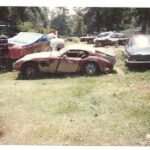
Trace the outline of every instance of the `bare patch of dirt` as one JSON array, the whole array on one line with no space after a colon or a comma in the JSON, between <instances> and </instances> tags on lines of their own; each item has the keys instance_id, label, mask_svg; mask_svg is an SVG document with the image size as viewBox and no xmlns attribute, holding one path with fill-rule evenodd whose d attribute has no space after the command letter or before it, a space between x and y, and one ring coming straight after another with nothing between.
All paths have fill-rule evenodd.
<instances>
[{"instance_id":1,"label":"bare patch of dirt","mask_svg":"<svg viewBox=\"0 0 150 150\"><path fill-rule=\"evenodd\" d=\"M136 89L141 92L146 93L150 93L150 87L149 87L138 85Z\"/></svg>"}]
</instances>

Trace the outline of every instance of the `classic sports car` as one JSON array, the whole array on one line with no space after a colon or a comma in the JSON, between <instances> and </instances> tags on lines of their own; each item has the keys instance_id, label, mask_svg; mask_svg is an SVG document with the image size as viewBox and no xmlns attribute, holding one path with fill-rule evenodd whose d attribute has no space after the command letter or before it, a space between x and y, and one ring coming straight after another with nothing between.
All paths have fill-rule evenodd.
<instances>
[{"instance_id":1,"label":"classic sports car","mask_svg":"<svg viewBox=\"0 0 150 150\"><path fill-rule=\"evenodd\" d=\"M22 71L21 72L24 78L28 79L33 78L38 74L43 72L56 73L83 73L86 75L94 75L98 74L107 70L112 70L114 65L116 62L116 58L113 56L94 50L89 50L86 48L80 48L76 46L72 46L71 48L63 48L63 49L59 51L43 52L31 54L27 55L14 63L13 66L14 70Z\"/></svg>"},{"instance_id":2,"label":"classic sports car","mask_svg":"<svg viewBox=\"0 0 150 150\"><path fill-rule=\"evenodd\" d=\"M150 35L136 35L132 37L129 41L125 47L125 58L126 64L127 64L129 68L142 67L150 67Z\"/></svg>"}]
</instances>

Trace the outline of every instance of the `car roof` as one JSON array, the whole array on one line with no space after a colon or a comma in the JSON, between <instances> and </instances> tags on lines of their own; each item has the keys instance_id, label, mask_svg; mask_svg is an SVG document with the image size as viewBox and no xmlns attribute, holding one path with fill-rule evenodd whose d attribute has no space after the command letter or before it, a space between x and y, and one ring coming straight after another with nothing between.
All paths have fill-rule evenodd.
<instances>
[{"instance_id":1,"label":"car roof","mask_svg":"<svg viewBox=\"0 0 150 150\"><path fill-rule=\"evenodd\" d=\"M100 35L113 34L115 32L111 31L107 31L109 32L101 32Z\"/></svg>"},{"instance_id":2,"label":"car roof","mask_svg":"<svg viewBox=\"0 0 150 150\"><path fill-rule=\"evenodd\" d=\"M115 32L114 35L123 35L125 34L121 33Z\"/></svg>"},{"instance_id":3,"label":"car roof","mask_svg":"<svg viewBox=\"0 0 150 150\"><path fill-rule=\"evenodd\" d=\"M133 35L132 39L133 38L143 37L147 37L150 38L150 35L148 34L143 35L145 34L136 34L138 35Z\"/></svg>"}]
</instances>

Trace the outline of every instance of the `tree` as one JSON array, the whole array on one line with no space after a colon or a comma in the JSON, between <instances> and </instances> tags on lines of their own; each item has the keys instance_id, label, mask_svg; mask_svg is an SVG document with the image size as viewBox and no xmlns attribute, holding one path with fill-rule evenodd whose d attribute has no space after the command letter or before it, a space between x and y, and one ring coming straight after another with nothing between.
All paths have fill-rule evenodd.
<instances>
[{"instance_id":1,"label":"tree","mask_svg":"<svg viewBox=\"0 0 150 150\"><path fill-rule=\"evenodd\" d=\"M64 7L59 7L55 9L57 10L55 11L51 11L51 13L52 13L50 22L51 28L52 28L58 31L59 35L67 35L69 33L68 22L67 23L68 17L68 9L67 9Z\"/></svg>"},{"instance_id":2,"label":"tree","mask_svg":"<svg viewBox=\"0 0 150 150\"><path fill-rule=\"evenodd\" d=\"M85 13L84 17L84 21L87 26L87 32L89 33L93 33L94 31L101 32L99 31L112 30L116 30L114 31L120 30L126 28L125 24L126 25L129 25L127 24L131 23L132 17L130 14L132 13L132 9L128 8L107 8L93 7L89 7L91 8L86 8L84 9Z\"/></svg>"},{"instance_id":3,"label":"tree","mask_svg":"<svg viewBox=\"0 0 150 150\"><path fill-rule=\"evenodd\" d=\"M137 25L141 26L141 33L146 34L144 33L149 33L150 31L149 32L150 20L150 9L148 8L137 8L135 12L136 19L137 21Z\"/></svg>"},{"instance_id":4,"label":"tree","mask_svg":"<svg viewBox=\"0 0 150 150\"><path fill-rule=\"evenodd\" d=\"M29 30L26 28L28 27L38 31L40 29L44 27L45 28L49 25L48 14L48 9L45 7L40 7L42 8L36 7L0 7L0 20L8 21L11 26L17 26L15 27L21 30ZM25 25L25 29L24 28Z\"/></svg>"},{"instance_id":5,"label":"tree","mask_svg":"<svg viewBox=\"0 0 150 150\"><path fill-rule=\"evenodd\" d=\"M76 13L76 15L74 15L73 20L73 26L70 26L70 28L74 28L73 29L72 33L73 31L73 35L80 36L85 34L86 32L86 25L84 23L84 16L83 18L84 14L82 10L82 8L74 8L74 9Z\"/></svg>"}]
</instances>

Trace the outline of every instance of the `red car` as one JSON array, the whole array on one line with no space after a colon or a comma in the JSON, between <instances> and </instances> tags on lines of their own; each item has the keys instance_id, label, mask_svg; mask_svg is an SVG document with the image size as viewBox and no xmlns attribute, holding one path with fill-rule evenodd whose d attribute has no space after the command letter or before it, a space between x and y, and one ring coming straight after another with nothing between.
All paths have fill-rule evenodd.
<instances>
[{"instance_id":1,"label":"red car","mask_svg":"<svg viewBox=\"0 0 150 150\"><path fill-rule=\"evenodd\" d=\"M26 55L29 54L42 51L47 51L51 50L50 44L50 40L48 36L40 33L28 32L20 32L19 34L11 38L7 39L1 38L0 41L0 68L5 68L10 67L11 69L12 63Z\"/></svg>"},{"instance_id":2,"label":"red car","mask_svg":"<svg viewBox=\"0 0 150 150\"><path fill-rule=\"evenodd\" d=\"M43 52L31 54L27 55L21 59L15 62L13 65L14 70L22 71L21 72L24 78L28 79L33 78L40 73L44 72L55 73L84 73L85 75L89 75L89 76L98 74L104 72L109 69L110 70L112 70L114 65L116 62L116 58L113 56L94 50L88 50L87 48L83 48L77 47L72 46L71 48L63 48L63 49L59 51Z\"/></svg>"}]
</instances>

